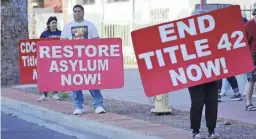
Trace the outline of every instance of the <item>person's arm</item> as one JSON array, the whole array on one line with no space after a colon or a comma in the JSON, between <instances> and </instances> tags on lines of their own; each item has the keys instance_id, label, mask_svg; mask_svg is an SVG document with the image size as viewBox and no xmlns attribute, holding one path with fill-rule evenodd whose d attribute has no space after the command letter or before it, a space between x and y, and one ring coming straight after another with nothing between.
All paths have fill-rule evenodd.
<instances>
[{"instance_id":1,"label":"person's arm","mask_svg":"<svg viewBox=\"0 0 256 139\"><path fill-rule=\"evenodd\" d=\"M96 26L92 24L92 34L91 32L92 37L91 35L92 39L100 38L99 37L98 32Z\"/></svg>"}]
</instances>

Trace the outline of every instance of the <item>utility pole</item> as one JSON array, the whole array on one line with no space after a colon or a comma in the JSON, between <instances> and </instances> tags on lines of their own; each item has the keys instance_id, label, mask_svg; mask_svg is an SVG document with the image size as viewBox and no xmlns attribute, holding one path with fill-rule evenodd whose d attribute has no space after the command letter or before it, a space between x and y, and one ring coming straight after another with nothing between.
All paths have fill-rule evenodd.
<instances>
[{"instance_id":1,"label":"utility pole","mask_svg":"<svg viewBox=\"0 0 256 139\"><path fill-rule=\"evenodd\" d=\"M201 10L205 10L206 8L206 0L201 0L201 2L200 6Z\"/></svg>"}]
</instances>

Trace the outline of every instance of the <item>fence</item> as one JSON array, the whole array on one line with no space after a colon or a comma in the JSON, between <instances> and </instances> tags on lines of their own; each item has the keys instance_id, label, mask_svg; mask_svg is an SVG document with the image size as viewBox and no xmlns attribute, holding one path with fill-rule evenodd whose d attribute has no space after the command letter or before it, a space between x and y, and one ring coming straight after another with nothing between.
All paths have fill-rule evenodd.
<instances>
[{"instance_id":1,"label":"fence","mask_svg":"<svg viewBox=\"0 0 256 139\"><path fill-rule=\"evenodd\" d=\"M253 10L253 8L250 4L250 8L246 8L244 7L241 11L244 17L245 17L249 20L253 18L252 14Z\"/></svg>"},{"instance_id":2,"label":"fence","mask_svg":"<svg viewBox=\"0 0 256 139\"><path fill-rule=\"evenodd\" d=\"M97 22L100 32L101 37L106 38L120 37L122 40L123 45L124 61L125 64L137 64L134 52L133 45L132 47L131 33L134 29L135 30L162 23L166 22L170 19L167 19L168 17L165 12L159 12L162 14L154 14L154 11L151 18L151 21L143 22L139 22L135 20L115 22L104 21L100 21L98 20ZM248 7L242 7L241 13L242 12L246 16L248 20L252 18L252 6ZM30 25L30 36L35 36L35 28L34 30L35 25ZM91 17L96 19L102 15L99 14L92 14ZM39 25L40 24L45 27L45 22L41 21L39 21L35 24ZM37 32L41 32L41 27L40 29L36 29ZM167 9L161 9L160 7L160 11L164 11ZM61 15L58 19L62 19ZM49 16L51 16L46 14L48 18ZM35 19L34 15L32 19ZM32 23L33 20L29 22Z\"/></svg>"},{"instance_id":3,"label":"fence","mask_svg":"<svg viewBox=\"0 0 256 139\"><path fill-rule=\"evenodd\" d=\"M101 25L101 36L105 38L120 37L122 40L123 49L124 57L124 63L129 65L130 64L137 64L131 39L131 33L132 31L154 25L162 23L167 22L167 20L163 21L150 21L147 23L140 23L135 21L119 22L114 23L108 22L102 22ZM246 16L248 20L252 19L252 7L248 8L250 9L242 9L241 12Z\"/></svg>"},{"instance_id":4,"label":"fence","mask_svg":"<svg viewBox=\"0 0 256 139\"><path fill-rule=\"evenodd\" d=\"M101 25L101 37L105 38L120 37L122 40L123 49L124 57L124 63L129 65L130 64L137 64L134 52L133 45L132 47L131 32L134 30L136 30L154 25L166 22L168 21L152 21L148 23L141 23L131 22L127 21L127 22L118 23L114 23L102 22Z\"/></svg>"}]
</instances>

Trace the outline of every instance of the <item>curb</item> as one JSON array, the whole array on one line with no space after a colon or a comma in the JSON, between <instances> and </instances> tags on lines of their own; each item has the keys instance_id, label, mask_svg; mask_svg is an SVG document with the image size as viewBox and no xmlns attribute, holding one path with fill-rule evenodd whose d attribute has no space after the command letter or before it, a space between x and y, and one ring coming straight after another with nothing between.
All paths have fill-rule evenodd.
<instances>
[{"instance_id":1,"label":"curb","mask_svg":"<svg viewBox=\"0 0 256 139\"><path fill-rule=\"evenodd\" d=\"M72 115L68 115L41 107L36 106L26 103L12 99L6 97L2 97L1 100L2 105L7 108L16 110L30 115L36 117L52 122L56 123L60 125L64 126L81 131L89 132L106 137L116 139L132 139L130 138L137 139L160 139L160 137L153 136L130 130L114 126L101 123L90 120L82 119L76 116Z\"/></svg>"}]
</instances>

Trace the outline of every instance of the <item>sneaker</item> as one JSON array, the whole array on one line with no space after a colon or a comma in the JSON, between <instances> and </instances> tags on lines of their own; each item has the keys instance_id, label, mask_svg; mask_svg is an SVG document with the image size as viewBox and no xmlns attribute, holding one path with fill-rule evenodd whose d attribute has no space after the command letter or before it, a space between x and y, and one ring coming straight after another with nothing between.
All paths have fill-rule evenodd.
<instances>
[{"instance_id":1,"label":"sneaker","mask_svg":"<svg viewBox=\"0 0 256 139\"><path fill-rule=\"evenodd\" d=\"M53 97L53 99L58 100L60 100L60 98L58 94L54 94Z\"/></svg>"},{"instance_id":2,"label":"sneaker","mask_svg":"<svg viewBox=\"0 0 256 139\"><path fill-rule=\"evenodd\" d=\"M45 101L49 100L49 98L44 95L41 95L39 99L38 98L38 102Z\"/></svg>"},{"instance_id":3,"label":"sneaker","mask_svg":"<svg viewBox=\"0 0 256 139\"><path fill-rule=\"evenodd\" d=\"M251 104L249 105L247 105L245 109L247 111L256 111L256 107L255 107Z\"/></svg>"},{"instance_id":4,"label":"sneaker","mask_svg":"<svg viewBox=\"0 0 256 139\"><path fill-rule=\"evenodd\" d=\"M75 109L74 114L75 115L80 115L84 113L84 110L82 109Z\"/></svg>"},{"instance_id":5,"label":"sneaker","mask_svg":"<svg viewBox=\"0 0 256 139\"><path fill-rule=\"evenodd\" d=\"M193 132L192 137L194 139L204 139L204 137L198 132L194 133Z\"/></svg>"},{"instance_id":6,"label":"sneaker","mask_svg":"<svg viewBox=\"0 0 256 139\"><path fill-rule=\"evenodd\" d=\"M214 133L209 134L208 138L211 139L218 139L220 137L217 133L213 132Z\"/></svg>"},{"instance_id":7,"label":"sneaker","mask_svg":"<svg viewBox=\"0 0 256 139\"><path fill-rule=\"evenodd\" d=\"M220 96L226 96L226 91L221 91Z\"/></svg>"},{"instance_id":8,"label":"sneaker","mask_svg":"<svg viewBox=\"0 0 256 139\"><path fill-rule=\"evenodd\" d=\"M95 113L99 114L103 113L107 113L106 112L104 108L100 106L101 107L97 107L95 110Z\"/></svg>"},{"instance_id":9,"label":"sneaker","mask_svg":"<svg viewBox=\"0 0 256 139\"><path fill-rule=\"evenodd\" d=\"M242 100L242 98L241 94L236 95L232 96L230 100L234 101L238 101Z\"/></svg>"},{"instance_id":10,"label":"sneaker","mask_svg":"<svg viewBox=\"0 0 256 139\"><path fill-rule=\"evenodd\" d=\"M218 98L218 102L221 102L221 97L219 93Z\"/></svg>"}]
</instances>

